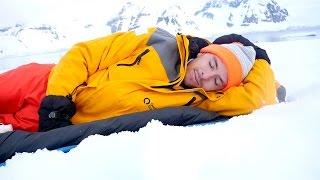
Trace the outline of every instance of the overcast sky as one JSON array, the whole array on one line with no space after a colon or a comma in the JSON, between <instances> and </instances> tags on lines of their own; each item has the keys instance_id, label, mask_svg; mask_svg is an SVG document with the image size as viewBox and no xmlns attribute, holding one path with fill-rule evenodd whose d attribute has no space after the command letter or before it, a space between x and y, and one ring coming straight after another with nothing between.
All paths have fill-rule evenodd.
<instances>
[{"instance_id":1,"label":"overcast sky","mask_svg":"<svg viewBox=\"0 0 320 180\"><path fill-rule=\"evenodd\" d=\"M100 19L102 13L105 17L108 14L114 14L119 10L119 6L128 0L103 1L97 0L0 0L0 27L11 25L18 23L48 23L64 21L69 21L78 18L91 21ZM289 15L298 20L304 22L313 20L314 21L320 18L320 0L276 0L280 5L280 6L288 9ZM176 4L183 5L184 10L187 11L194 7L195 0L163 0L159 1L137 0L133 0L138 2L151 8L160 9L160 6L168 6L168 4ZM197 3L204 4L207 0L197 0ZM300 14L304 14L303 18Z\"/></svg>"},{"instance_id":2,"label":"overcast sky","mask_svg":"<svg viewBox=\"0 0 320 180\"><path fill-rule=\"evenodd\" d=\"M73 20L74 18L89 19L89 20L101 17L102 13L104 15L113 14L117 13L121 5L128 0L103 1L99 0L0 0L0 18L1 16L0 26L4 26L7 24L15 24L15 22L31 23L46 22L64 21ZM152 7L158 8L161 6L167 5L174 2L179 1L183 2L186 4L188 3L184 1L192 2L188 0L181 1L183 0L161 0L161 2L157 1L139 0L133 0L146 5L152 3ZM205 0L201 0L197 2L207 1Z\"/></svg>"}]
</instances>

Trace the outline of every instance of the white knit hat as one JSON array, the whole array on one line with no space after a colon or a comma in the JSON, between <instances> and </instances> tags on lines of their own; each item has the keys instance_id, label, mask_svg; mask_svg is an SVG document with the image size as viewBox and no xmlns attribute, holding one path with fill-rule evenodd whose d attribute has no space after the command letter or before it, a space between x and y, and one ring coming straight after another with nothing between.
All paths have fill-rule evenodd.
<instances>
[{"instance_id":1,"label":"white knit hat","mask_svg":"<svg viewBox=\"0 0 320 180\"><path fill-rule=\"evenodd\" d=\"M227 69L228 79L227 85L225 86L223 90L225 90L231 87L232 86L236 86L240 85L244 78L246 77L253 66L255 59L256 53L253 47L249 46L243 46L242 44L236 43L232 43L230 44L221 44L223 45L212 44L201 49L200 52L205 53L211 53L217 56L222 60L225 65Z\"/></svg>"}]
</instances>

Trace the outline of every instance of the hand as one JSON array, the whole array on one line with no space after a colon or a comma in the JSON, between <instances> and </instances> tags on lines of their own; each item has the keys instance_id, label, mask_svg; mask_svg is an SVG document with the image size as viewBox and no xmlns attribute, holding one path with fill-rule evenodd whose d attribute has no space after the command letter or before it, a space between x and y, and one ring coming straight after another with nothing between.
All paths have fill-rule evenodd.
<instances>
[{"instance_id":1,"label":"hand","mask_svg":"<svg viewBox=\"0 0 320 180\"><path fill-rule=\"evenodd\" d=\"M187 36L187 37L189 41L189 58L187 59L192 59L197 57L197 55L200 51L200 49L202 49L204 47L209 46L207 45L212 44L207 40L202 38L190 36Z\"/></svg>"},{"instance_id":2,"label":"hand","mask_svg":"<svg viewBox=\"0 0 320 180\"><path fill-rule=\"evenodd\" d=\"M271 62L266 51L263 49L257 46L249 40L246 38L240 35L236 34L228 34L230 35L225 35L220 37L213 41L214 44L227 44L231 43L238 42L244 45L245 46L251 46L255 49L256 53L256 59L261 59L266 60L270 65L271 63Z\"/></svg>"},{"instance_id":3,"label":"hand","mask_svg":"<svg viewBox=\"0 0 320 180\"><path fill-rule=\"evenodd\" d=\"M70 99L66 97L62 96L49 95L44 98L41 103L40 106L38 113L39 113L39 131L46 131L57 128L67 126L72 124L70 120L73 115L74 115L76 111L76 107L73 101Z\"/></svg>"}]
</instances>

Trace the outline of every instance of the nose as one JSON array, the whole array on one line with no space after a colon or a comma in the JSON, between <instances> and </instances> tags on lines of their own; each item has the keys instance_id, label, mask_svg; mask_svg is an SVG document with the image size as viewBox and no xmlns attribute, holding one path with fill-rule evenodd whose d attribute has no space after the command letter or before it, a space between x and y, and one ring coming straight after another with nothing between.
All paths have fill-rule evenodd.
<instances>
[{"instance_id":1,"label":"nose","mask_svg":"<svg viewBox=\"0 0 320 180\"><path fill-rule=\"evenodd\" d=\"M215 73L213 72L202 72L201 74L201 78L205 80L209 79L215 75Z\"/></svg>"}]
</instances>

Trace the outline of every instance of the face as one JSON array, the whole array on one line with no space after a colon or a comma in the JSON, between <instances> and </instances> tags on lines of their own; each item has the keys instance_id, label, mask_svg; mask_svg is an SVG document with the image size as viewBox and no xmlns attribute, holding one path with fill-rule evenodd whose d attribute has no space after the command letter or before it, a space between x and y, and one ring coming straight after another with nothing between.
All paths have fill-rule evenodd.
<instances>
[{"instance_id":1,"label":"face","mask_svg":"<svg viewBox=\"0 0 320 180\"><path fill-rule=\"evenodd\" d=\"M220 58L212 54L208 53L199 53L198 56L187 65L186 76L184 80L184 84L187 86L194 88L202 88L206 91L215 91L223 89L226 86L227 82L227 71L226 66L225 66Z\"/></svg>"}]
</instances>

